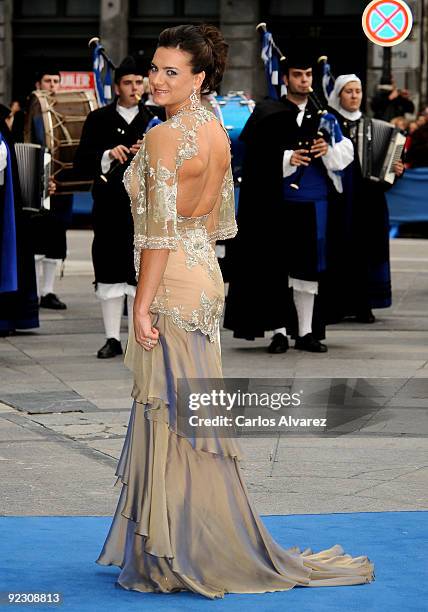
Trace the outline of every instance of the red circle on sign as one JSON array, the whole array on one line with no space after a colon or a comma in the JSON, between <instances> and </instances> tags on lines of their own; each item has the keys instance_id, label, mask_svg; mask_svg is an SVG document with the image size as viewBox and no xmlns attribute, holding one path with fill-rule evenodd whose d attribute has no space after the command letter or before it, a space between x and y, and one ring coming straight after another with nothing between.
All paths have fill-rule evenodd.
<instances>
[{"instance_id":1,"label":"red circle on sign","mask_svg":"<svg viewBox=\"0 0 428 612\"><path fill-rule=\"evenodd\" d=\"M385 46L391 46L403 41L409 34L412 24L412 15L410 9L405 2L398 0L373 0L366 8L362 17L362 23L363 29L367 37L373 42ZM388 26L397 32L396 35L390 38L383 38L376 33L386 26ZM373 30L370 24L370 19L375 11L384 20L377 28ZM399 12L403 17L404 23L399 31L390 20ZM396 10L387 17L382 12L379 8L386 4L396 6Z\"/></svg>"}]
</instances>

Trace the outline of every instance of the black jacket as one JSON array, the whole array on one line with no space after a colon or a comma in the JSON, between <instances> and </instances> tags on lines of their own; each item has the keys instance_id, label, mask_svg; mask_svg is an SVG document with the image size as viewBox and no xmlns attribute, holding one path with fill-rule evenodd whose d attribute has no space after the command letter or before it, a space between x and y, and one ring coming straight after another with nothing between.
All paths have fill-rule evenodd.
<instances>
[{"instance_id":1,"label":"black jacket","mask_svg":"<svg viewBox=\"0 0 428 612\"><path fill-rule=\"evenodd\" d=\"M237 220L239 234L227 245L228 269L230 280L225 312L224 326L234 331L234 336L248 339L263 336L265 331L286 326L290 334L295 328L296 317L288 286L288 276L290 269L290 245L294 242L289 227L289 211L284 201L283 188L283 150L302 148L299 144L303 139L315 137L319 119L309 101L306 110L306 116L301 128L297 125L296 118L299 111L297 106L284 98L279 101L267 99L257 104L242 132L241 137L246 146ZM324 331L320 326L318 335L321 340L324 336ZM317 333L316 324L313 331Z\"/></svg>"},{"instance_id":2,"label":"black jacket","mask_svg":"<svg viewBox=\"0 0 428 612\"><path fill-rule=\"evenodd\" d=\"M116 102L89 113L83 128L80 142L74 160L75 178L90 179L94 180L92 193L94 202L92 219L94 232L94 239L92 251L96 282L109 283L123 283L135 284L135 274L133 260L133 223L129 197L122 182L127 163L117 167L108 177L107 183L101 179L101 159L104 152L120 144L130 147L143 137L148 123L153 116L146 106L141 106L139 113L129 125L116 110Z\"/></svg>"}]
</instances>

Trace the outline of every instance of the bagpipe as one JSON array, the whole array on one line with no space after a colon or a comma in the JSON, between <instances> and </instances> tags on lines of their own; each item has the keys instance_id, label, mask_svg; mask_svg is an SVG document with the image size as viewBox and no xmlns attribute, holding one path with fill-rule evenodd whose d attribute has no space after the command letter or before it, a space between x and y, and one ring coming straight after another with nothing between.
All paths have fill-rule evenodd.
<instances>
[{"instance_id":1,"label":"bagpipe","mask_svg":"<svg viewBox=\"0 0 428 612\"><path fill-rule=\"evenodd\" d=\"M112 86L113 80L113 73L117 67L108 55L100 41L100 37L93 37L88 41L88 46L92 51L93 70L95 75L95 80L97 96L100 106L103 106L112 102L113 98ZM162 122L156 114L150 110L148 106L144 104L145 100L143 95L135 94L140 109L144 105L145 109L151 116L151 117L141 137L142 139L149 130ZM123 164L115 159L111 164L109 170L105 173L100 174L100 179L107 183L109 179ZM129 164L133 156L129 155L127 164Z\"/></svg>"},{"instance_id":2,"label":"bagpipe","mask_svg":"<svg viewBox=\"0 0 428 612\"><path fill-rule=\"evenodd\" d=\"M261 22L256 26L256 30L262 33L262 48L261 57L264 63L269 95L272 99L279 99L279 97L286 94L286 85L280 83L281 75L281 65L286 61L286 57L275 42L271 32L268 31L267 26L265 22ZM318 138L324 138L329 144L333 145L343 139L343 135L339 124L336 117L326 109L326 105L319 98L312 88L307 93L308 98L315 109L319 117L319 122L309 142L301 143L297 146L310 146L313 141ZM296 172L295 179L291 187L298 190L304 175L306 166L299 166ZM329 67L326 56L322 56L319 60L324 62L324 71ZM323 80L323 89L326 100L328 96L324 89L324 81L327 86L327 78ZM328 86L334 86L334 82Z\"/></svg>"}]
</instances>

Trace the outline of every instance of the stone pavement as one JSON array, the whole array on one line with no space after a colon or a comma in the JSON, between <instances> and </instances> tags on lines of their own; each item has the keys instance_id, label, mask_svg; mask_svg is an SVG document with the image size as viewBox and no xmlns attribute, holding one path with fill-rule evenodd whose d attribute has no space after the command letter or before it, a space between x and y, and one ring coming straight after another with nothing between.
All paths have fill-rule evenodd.
<instances>
[{"instance_id":1,"label":"stone pavement","mask_svg":"<svg viewBox=\"0 0 428 612\"><path fill-rule=\"evenodd\" d=\"M411 396L396 395L388 405L388 422L372 422L359 436L319 437L246 438L241 441L246 457L243 467L250 493L261 513L278 514L428 509L428 460L427 456L428 358L428 241L399 239L392 242L394 305L391 309L377 312L378 320L373 326L348 323L330 327L328 331L329 352L323 356L291 350L286 355L268 355L265 351L268 339L251 342L234 340L230 332L222 331L224 373L226 377L282 378L287 377L374 377L419 382ZM0 515L107 515L114 511L119 491L114 474L129 418L131 378L120 357L105 361L96 359L96 351L104 342L99 306L93 294L90 254L91 232L83 230L69 231L70 251L64 279L57 281L56 292L69 305L66 311L42 311L40 329L0 340L0 474L2 485ZM123 329L123 341L126 337L126 325Z\"/></svg>"}]
</instances>

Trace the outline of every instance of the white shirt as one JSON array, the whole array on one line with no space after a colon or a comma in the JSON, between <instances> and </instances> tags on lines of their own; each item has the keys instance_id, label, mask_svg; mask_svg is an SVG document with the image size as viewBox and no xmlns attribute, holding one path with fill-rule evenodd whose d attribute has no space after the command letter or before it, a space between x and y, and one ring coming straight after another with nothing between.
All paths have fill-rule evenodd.
<instances>
[{"instance_id":1,"label":"white shirt","mask_svg":"<svg viewBox=\"0 0 428 612\"><path fill-rule=\"evenodd\" d=\"M139 110L138 105L135 105L129 108L122 106L117 102L116 110L121 117L125 120L128 125L131 123L138 114ZM110 149L105 151L101 159L101 169L103 174L107 173L113 160L109 157Z\"/></svg>"},{"instance_id":2,"label":"white shirt","mask_svg":"<svg viewBox=\"0 0 428 612\"><path fill-rule=\"evenodd\" d=\"M296 121L299 127L300 127L303 121L305 110L307 103L308 102L306 102L299 105L297 105L299 109L299 112L296 118Z\"/></svg>"}]
</instances>

